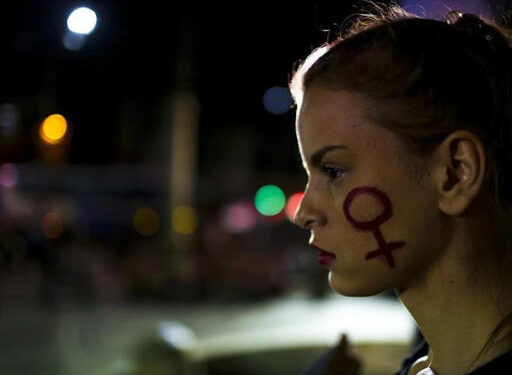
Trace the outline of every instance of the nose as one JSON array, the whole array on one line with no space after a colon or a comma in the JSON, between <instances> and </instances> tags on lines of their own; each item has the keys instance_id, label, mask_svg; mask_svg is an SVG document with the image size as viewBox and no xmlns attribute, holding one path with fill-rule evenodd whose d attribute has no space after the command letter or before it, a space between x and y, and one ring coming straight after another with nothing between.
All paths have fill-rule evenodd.
<instances>
[{"instance_id":1,"label":"nose","mask_svg":"<svg viewBox=\"0 0 512 375\"><path fill-rule=\"evenodd\" d=\"M306 190L302 199L296 212L294 221L296 225L297 225L304 229L314 229L315 227L324 226L327 221L325 215L321 209L318 201L318 197L315 197L313 192Z\"/></svg>"}]
</instances>

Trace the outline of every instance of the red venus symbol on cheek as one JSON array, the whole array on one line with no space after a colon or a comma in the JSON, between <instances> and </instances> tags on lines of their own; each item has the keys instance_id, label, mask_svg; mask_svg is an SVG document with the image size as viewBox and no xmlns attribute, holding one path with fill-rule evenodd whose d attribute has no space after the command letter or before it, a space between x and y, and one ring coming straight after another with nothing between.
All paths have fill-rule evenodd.
<instances>
[{"instance_id":1,"label":"red venus symbol on cheek","mask_svg":"<svg viewBox=\"0 0 512 375\"><path fill-rule=\"evenodd\" d=\"M391 268L395 268L395 261L391 253L393 251L404 246L405 242L401 241L397 242L391 242L387 243L383 237L382 233L379 228L381 224L389 219L392 215L392 205L390 200L385 193L374 187L364 186L352 189L348 194L344 202L343 207L344 213L350 223L356 228L365 231L371 230L379 246L377 249L366 254L365 259L371 259L380 255L384 256L388 264ZM382 213L373 219L368 221L357 221L350 213L349 208L356 197L364 194L368 194L373 195L382 203L383 207Z\"/></svg>"}]
</instances>

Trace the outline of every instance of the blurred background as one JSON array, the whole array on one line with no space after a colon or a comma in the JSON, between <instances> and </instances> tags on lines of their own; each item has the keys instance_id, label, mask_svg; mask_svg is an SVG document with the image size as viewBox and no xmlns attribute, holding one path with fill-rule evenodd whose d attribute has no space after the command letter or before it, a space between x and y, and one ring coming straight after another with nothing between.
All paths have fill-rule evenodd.
<instances>
[{"instance_id":1,"label":"blurred background","mask_svg":"<svg viewBox=\"0 0 512 375\"><path fill-rule=\"evenodd\" d=\"M307 245L308 233L290 223L306 180L295 143L293 106L287 84L294 66L314 48L331 39L347 17L361 9L363 1L335 1L214 3L109 1L23 0L3 2L0 42L0 372L19 375L44 374L143 375L154 374L296 374L346 331L365 362L366 374L389 374L396 370L415 339L415 326L392 293L368 298L336 297L328 288L327 275ZM510 1L400 1L410 12L441 18L451 8L497 18L511 7Z\"/></svg>"}]
</instances>

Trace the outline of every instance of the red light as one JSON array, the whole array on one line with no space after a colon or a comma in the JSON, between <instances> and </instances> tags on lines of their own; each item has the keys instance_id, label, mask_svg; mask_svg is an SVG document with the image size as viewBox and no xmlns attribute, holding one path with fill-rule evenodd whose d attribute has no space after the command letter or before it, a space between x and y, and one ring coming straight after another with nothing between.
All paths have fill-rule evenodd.
<instances>
[{"instance_id":1,"label":"red light","mask_svg":"<svg viewBox=\"0 0 512 375\"><path fill-rule=\"evenodd\" d=\"M295 217L296 212L301 202L304 195L304 192L300 192L293 194L288 200L288 201L286 205L286 214L289 220L293 222Z\"/></svg>"}]
</instances>

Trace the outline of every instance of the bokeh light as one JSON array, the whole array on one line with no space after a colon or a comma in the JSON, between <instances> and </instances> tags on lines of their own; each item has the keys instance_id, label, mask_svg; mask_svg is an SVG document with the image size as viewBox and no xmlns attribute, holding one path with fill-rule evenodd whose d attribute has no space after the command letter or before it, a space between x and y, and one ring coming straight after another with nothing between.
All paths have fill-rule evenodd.
<instances>
[{"instance_id":1,"label":"bokeh light","mask_svg":"<svg viewBox=\"0 0 512 375\"><path fill-rule=\"evenodd\" d=\"M263 103L266 110L271 113L276 115L283 114L289 111L293 103L293 100L290 93L289 89L284 87L280 87L276 86L269 89L264 93L263 99Z\"/></svg>"},{"instance_id":2,"label":"bokeh light","mask_svg":"<svg viewBox=\"0 0 512 375\"><path fill-rule=\"evenodd\" d=\"M160 222L158 213L154 209L147 207L142 207L137 209L133 216L132 223L134 230L138 233L144 236L152 236L156 234L159 229Z\"/></svg>"},{"instance_id":3,"label":"bokeh light","mask_svg":"<svg viewBox=\"0 0 512 375\"><path fill-rule=\"evenodd\" d=\"M286 202L286 198L284 193L280 187L273 185L265 185L258 190L255 196L254 202L256 207L257 211L263 215L268 216L273 216L278 214L282 211L285 206Z\"/></svg>"},{"instance_id":4,"label":"bokeh light","mask_svg":"<svg viewBox=\"0 0 512 375\"><path fill-rule=\"evenodd\" d=\"M57 114L52 114L45 119L41 125L39 133L41 137L46 143L53 144L57 144L61 142L66 134L68 126L66 120L63 115Z\"/></svg>"},{"instance_id":5,"label":"bokeh light","mask_svg":"<svg viewBox=\"0 0 512 375\"><path fill-rule=\"evenodd\" d=\"M181 350L191 350L197 347L197 337L191 329L185 325L177 321L165 321L160 323L158 327L159 334L167 344L174 348L177 348Z\"/></svg>"},{"instance_id":6,"label":"bokeh light","mask_svg":"<svg viewBox=\"0 0 512 375\"><path fill-rule=\"evenodd\" d=\"M72 11L68 17L67 22L67 26L69 30L73 32L78 34L82 34L86 35L91 33L94 29L96 25L97 21L97 17L95 12L89 8L85 7L81 7Z\"/></svg>"},{"instance_id":7,"label":"bokeh light","mask_svg":"<svg viewBox=\"0 0 512 375\"><path fill-rule=\"evenodd\" d=\"M198 215L196 211L193 207L187 206L178 206L173 210L172 215L172 227L174 231L180 234L187 235L193 234L196 230L198 226L199 219Z\"/></svg>"},{"instance_id":8,"label":"bokeh light","mask_svg":"<svg viewBox=\"0 0 512 375\"><path fill-rule=\"evenodd\" d=\"M17 185L18 179L18 171L16 167L12 164L10 163L5 163L7 164L3 164L0 168L0 186L8 188L13 187Z\"/></svg>"},{"instance_id":9,"label":"bokeh light","mask_svg":"<svg viewBox=\"0 0 512 375\"><path fill-rule=\"evenodd\" d=\"M54 212L50 212L45 215L42 220L41 225L41 230L46 237L53 239L60 237L63 232L64 228L63 220L58 214Z\"/></svg>"},{"instance_id":10,"label":"bokeh light","mask_svg":"<svg viewBox=\"0 0 512 375\"><path fill-rule=\"evenodd\" d=\"M304 192L298 192L289 197L289 198L286 205L286 212L287 218L294 223L296 212L301 202L304 195Z\"/></svg>"},{"instance_id":11,"label":"bokeh light","mask_svg":"<svg viewBox=\"0 0 512 375\"><path fill-rule=\"evenodd\" d=\"M239 201L229 205L222 211L221 215L222 225L228 232L235 233L241 233L249 230L256 226L258 219L257 213L253 204L249 201Z\"/></svg>"}]
</instances>

